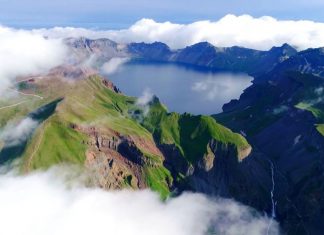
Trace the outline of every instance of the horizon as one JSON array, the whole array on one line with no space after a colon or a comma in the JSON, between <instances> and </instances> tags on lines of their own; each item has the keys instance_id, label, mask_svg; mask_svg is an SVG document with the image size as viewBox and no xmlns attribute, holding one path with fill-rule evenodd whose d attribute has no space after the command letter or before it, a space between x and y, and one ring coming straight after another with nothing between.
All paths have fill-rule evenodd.
<instances>
[{"instance_id":1,"label":"horizon","mask_svg":"<svg viewBox=\"0 0 324 235\"><path fill-rule=\"evenodd\" d=\"M119 43L143 42L147 43L160 42L167 44L172 49L180 49L201 42L208 42L217 47L223 48L235 46L266 51L274 47L279 47L286 43L290 45L299 51L310 48L318 48L324 46L324 23L309 21L304 21L280 20L270 16L265 16L257 18L247 14L239 15L228 14L215 21L206 20L204 21L196 21L186 24L180 24L169 21L158 21L148 18L143 18L135 22L131 26L120 29L106 29L79 27L63 27L20 29L4 26L0 26L3 36L7 31L18 32L25 32L43 36L49 38L74 38L83 37L91 39L107 38Z\"/></svg>"},{"instance_id":2,"label":"horizon","mask_svg":"<svg viewBox=\"0 0 324 235\"><path fill-rule=\"evenodd\" d=\"M280 20L308 20L316 22L323 22L324 18L320 8L324 6L324 2L317 0L310 1L302 0L298 1L288 0L283 3L278 1L280 8L273 1L267 0L251 0L249 4L245 4L244 0L228 0L230 1L221 0L216 3L211 0L206 0L202 2L191 0L187 1L181 0L174 2L167 0L162 2L143 0L139 0L132 2L126 0L122 0L117 2L109 0L108 1L98 0L91 1L78 0L47 2L36 0L26 0L22 2L17 0L0 0L1 7L0 12L0 24L6 25L10 27L28 29L37 28L68 27L77 27L103 29L118 29L130 27L135 22L141 19L146 18L153 19L158 22L170 21L174 23L187 24L197 21L207 20L216 21L228 14L241 15L247 14L257 18L264 16L270 16ZM293 3L294 7L290 7Z\"/></svg>"}]
</instances>

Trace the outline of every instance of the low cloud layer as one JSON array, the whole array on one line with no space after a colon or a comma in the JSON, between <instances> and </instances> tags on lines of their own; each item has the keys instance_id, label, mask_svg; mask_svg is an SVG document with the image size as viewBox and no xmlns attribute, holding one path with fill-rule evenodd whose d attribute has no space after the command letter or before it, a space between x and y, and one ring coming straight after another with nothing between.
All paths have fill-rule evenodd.
<instances>
[{"instance_id":1,"label":"low cloud layer","mask_svg":"<svg viewBox=\"0 0 324 235\"><path fill-rule=\"evenodd\" d=\"M4 142L6 146L6 147L15 146L16 146L26 141L37 127L39 123L31 118L27 117L18 123L10 123L5 126L2 130L0 128L0 141Z\"/></svg>"},{"instance_id":2,"label":"low cloud layer","mask_svg":"<svg viewBox=\"0 0 324 235\"><path fill-rule=\"evenodd\" d=\"M50 29L39 29L33 31L41 34L55 38L70 37L78 37L83 36L91 38L109 38L118 42L149 42L160 41L166 43L172 48L180 48L194 44L203 41L207 41L219 47L239 46L263 50L267 50L274 46L279 46L284 43L288 43L296 47L300 50L312 47L320 47L324 46L324 23L301 20L297 21L289 20L278 20L272 17L266 16L257 18L247 15L236 16L234 15L227 15L217 21L199 21L189 24L177 24L169 22L160 23L150 19L144 19L140 20L127 29L119 30L95 31L82 28L63 27L58 27Z\"/></svg>"},{"instance_id":3,"label":"low cloud layer","mask_svg":"<svg viewBox=\"0 0 324 235\"><path fill-rule=\"evenodd\" d=\"M0 95L2 95L6 88L11 85L14 79L18 76L23 76L43 72L63 62L65 52L65 48L59 39L45 39L42 35L23 30L16 30L0 26Z\"/></svg>"},{"instance_id":4,"label":"low cloud layer","mask_svg":"<svg viewBox=\"0 0 324 235\"><path fill-rule=\"evenodd\" d=\"M212 234L237 235L244 234L257 235L266 233L269 220L254 213L248 208L230 200L211 200L202 195L188 193L163 203L157 195L149 191L124 191L106 192L99 189L85 188L80 182L76 183L70 181L77 181L74 176L69 176L68 172L72 172L67 168L55 168L46 172L40 172L25 176L17 176L12 172L0 175L0 207L1 233L8 235L33 235L76 234L80 235L87 234L141 235L199 235ZM269 234L278 234L278 227L275 222ZM69 184L65 183L68 178Z\"/></svg>"}]
</instances>

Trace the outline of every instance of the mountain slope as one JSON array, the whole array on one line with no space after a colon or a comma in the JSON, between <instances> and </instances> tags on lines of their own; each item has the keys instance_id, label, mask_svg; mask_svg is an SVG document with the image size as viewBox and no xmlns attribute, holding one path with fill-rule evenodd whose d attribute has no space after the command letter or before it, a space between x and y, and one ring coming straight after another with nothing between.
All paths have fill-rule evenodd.
<instances>
[{"instance_id":1,"label":"mountain slope","mask_svg":"<svg viewBox=\"0 0 324 235\"><path fill-rule=\"evenodd\" d=\"M40 103L36 102L33 106L34 110L41 106L32 117L39 122L39 126L36 130L31 139L27 139L22 152L22 170L26 172L37 169L47 168L56 164L67 163L84 165L90 173L92 183L107 189L119 189L127 187L138 189L149 187L161 193L161 197L166 197L189 176L180 172L171 172L172 169L167 166L166 159L171 157L163 150L161 139L157 136L157 132L152 126L161 125L166 133L173 133L181 139L171 138L167 140L168 144L177 146L174 152L181 151L180 161L185 158L188 164L195 164L203 159L207 152L212 154L212 150L208 146L209 142L223 147L217 150L217 154L224 155L230 148L236 163L248 156L251 147L242 136L234 133L217 123L211 117L180 115L175 113L169 114L161 103L156 99L151 108L150 116L145 116L144 112L136 103L136 99L121 94L113 84L95 75L81 79L61 78L62 73L51 73L46 77L22 82L20 88L21 92L31 91L35 94L44 96ZM44 107L51 101L55 101L55 109L48 113ZM176 116L179 128L169 125L172 121L165 117L169 116ZM0 154L9 153L5 142ZM22 111L16 116L22 118L28 111ZM40 121L38 116L42 116L46 111L48 115ZM157 123L158 119L166 119L163 123ZM197 125L198 130L191 129ZM11 113L9 108L5 113ZM191 127L186 125L191 122ZM133 114L137 112L137 118Z\"/></svg>"},{"instance_id":2,"label":"mountain slope","mask_svg":"<svg viewBox=\"0 0 324 235\"><path fill-rule=\"evenodd\" d=\"M318 196L324 194L323 180L324 139L322 131L323 113L323 88L324 80L321 76L321 62L324 58L320 49L312 49L298 54L277 65L271 72L255 78L254 84L244 91L239 100L234 100L223 106L224 112L215 116L216 120L230 127L234 130L243 133L252 145L255 151L259 152L272 162L274 166L276 189L274 195L276 202L277 219L281 221L288 234L322 234L323 226L319 219L324 217L323 211L324 201Z\"/></svg>"}]
</instances>

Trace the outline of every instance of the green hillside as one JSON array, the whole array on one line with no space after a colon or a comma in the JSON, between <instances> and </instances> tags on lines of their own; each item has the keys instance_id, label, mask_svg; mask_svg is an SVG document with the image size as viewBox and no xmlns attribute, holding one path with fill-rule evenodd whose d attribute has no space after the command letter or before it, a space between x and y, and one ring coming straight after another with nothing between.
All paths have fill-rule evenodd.
<instances>
[{"instance_id":1,"label":"green hillside","mask_svg":"<svg viewBox=\"0 0 324 235\"><path fill-rule=\"evenodd\" d=\"M29 106L10 108L3 112L1 120L3 127L6 122L14 117L18 119L23 117L32 111L54 100L62 99L58 104L54 113L49 117L42 121L27 145L22 156L22 169L26 172L37 169L42 169L50 167L56 164L65 163L80 164L91 168L96 167L97 172L101 172L99 178L105 187L112 187L121 188L125 187L138 188L149 187L161 193L162 197L167 197L175 182L170 172L164 165L164 157L158 148L162 144L175 144L183 156L190 164L194 164L202 158L208 151L208 143L212 140L219 142L224 148L235 147L238 159L245 157L239 153L250 146L247 141L240 135L233 132L216 122L213 118L206 116L195 116L187 114L168 113L166 108L156 99L151 103L149 115L144 115L136 104L136 98L126 96L113 90L104 83L100 77L96 76L91 77L71 83L62 82L61 79L43 79L35 82L33 91L41 95L48 94L41 100L31 101ZM105 172L101 165L109 161L110 172ZM115 181L111 182L113 177L117 177ZM105 176L110 174L114 176ZM99 162L99 166L95 165Z\"/></svg>"},{"instance_id":2,"label":"green hillside","mask_svg":"<svg viewBox=\"0 0 324 235\"><path fill-rule=\"evenodd\" d=\"M250 146L244 137L231 131L227 128L217 123L212 117L200 115L196 116L186 113L182 115L175 113L168 113L165 107L157 100L152 105L150 111L143 124L146 128L152 132L159 144L175 144L179 149L185 159L192 164L194 164L201 159L208 150L207 146L210 140L214 139L225 147L230 145L235 146L238 156L241 150L244 150Z\"/></svg>"}]
</instances>

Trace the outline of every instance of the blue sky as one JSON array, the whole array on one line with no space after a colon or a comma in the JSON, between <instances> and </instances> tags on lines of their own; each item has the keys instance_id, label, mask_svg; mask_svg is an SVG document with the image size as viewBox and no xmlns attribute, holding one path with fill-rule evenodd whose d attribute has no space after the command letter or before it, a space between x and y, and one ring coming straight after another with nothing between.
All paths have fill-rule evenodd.
<instances>
[{"instance_id":1,"label":"blue sky","mask_svg":"<svg viewBox=\"0 0 324 235\"><path fill-rule=\"evenodd\" d=\"M123 28L132 24L136 21L142 18L151 18L157 21L170 21L180 23L188 23L199 20L216 20L229 13L238 15L245 14L249 14L255 17L266 15L272 16L281 19L305 19L324 22L324 1L322 0L198 0L131 0L90 0L92 1L81 0L0 0L0 23L8 26L30 28L60 26L76 26L92 28Z\"/></svg>"}]
</instances>

